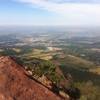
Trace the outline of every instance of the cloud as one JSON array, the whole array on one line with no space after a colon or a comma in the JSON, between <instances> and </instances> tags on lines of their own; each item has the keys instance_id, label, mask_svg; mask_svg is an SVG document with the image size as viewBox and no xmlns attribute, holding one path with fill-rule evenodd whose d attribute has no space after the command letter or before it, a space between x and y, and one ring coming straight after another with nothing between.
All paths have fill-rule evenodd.
<instances>
[{"instance_id":1,"label":"cloud","mask_svg":"<svg viewBox=\"0 0 100 100\"><path fill-rule=\"evenodd\" d=\"M88 14L92 14L93 15L94 14L94 15L97 15L100 14L100 4L82 4L82 3L81 4L78 4L78 3L58 3L57 1L61 2L62 1L64 2L64 1L67 2L67 1L70 1L70 0L17 0L17 1L20 1L20 2L27 3L27 4L30 4L32 6L38 7L42 9L48 10L48 11L56 12L56 13L64 14L64 15L67 15L67 14L75 14L75 13L80 15L88 15ZM83 0L76 0L76 1L83 1ZM92 1L96 1L96 0L92 0ZM73 0L71 0L72 2ZM75 0L74 0L75 1ZM89 0L90 1L90 0ZM98 0L97 0L98 1ZM55 1L55 2L54 2Z\"/></svg>"},{"instance_id":2,"label":"cloud","mask_svg":"<svg viewBox=\"0 0 100 100\"><path fill-rule=\"evenodd\" d=\"M85 21L91 22L92 20L92 23L96 23L100 24L100 21L98 21L100 17L100 4L99 2L98 4L99 0L86 0L88 1L84 0L15 0L17 1L31 5L31 6L46 10L51 12L56 13L62 16L64 16L64 17L74 21L76 20L79 21L77 20L81 21L82 19L83 23ZM85 3L81 3L84 1L86 1Z\"/></svg>"},{"instance_id":3,"label":"cloud","mask_svg":"<svg viewBox=\"0 0 100 100\"><path fill-rule=\"evenodd\" d=\"M42 1L47 2L60 3L100 3L100 0L20 0L19 1L32 2L37 1L35 2L39 1L44 2ZM17 0L15 0L17 1L19 0Z\"/></svg>"}]
</instances>

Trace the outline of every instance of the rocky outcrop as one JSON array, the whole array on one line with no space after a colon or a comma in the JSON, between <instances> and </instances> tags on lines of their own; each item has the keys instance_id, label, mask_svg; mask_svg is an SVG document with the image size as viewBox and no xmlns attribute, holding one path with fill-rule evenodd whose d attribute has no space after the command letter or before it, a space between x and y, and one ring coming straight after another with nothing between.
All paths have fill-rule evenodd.
<instances>
[{"instance_id":1,"label":"rocky outcrop","mask_svg":"<svg viewBox=\"0 0 100 100\"><path fill-rule=\"evenodd\" d=\"M3 56L4 57L0 57L0 100L62 100L62 98L61 98L45 87L37 82L36 80L32 79L28 76L27 71L21 66L16 63L12 58Z\"/></svg>"}]
</instances>

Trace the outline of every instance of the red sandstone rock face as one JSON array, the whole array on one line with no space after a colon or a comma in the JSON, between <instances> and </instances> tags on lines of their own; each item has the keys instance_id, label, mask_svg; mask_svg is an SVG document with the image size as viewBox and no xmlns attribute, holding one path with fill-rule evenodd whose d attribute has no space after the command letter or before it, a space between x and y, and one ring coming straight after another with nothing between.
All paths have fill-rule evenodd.
<instances>
[{"instance_id":1,"label":"red sandstone rock face","mask_svg":"<svg viewBox=\"0 0 100 100\"><path fill-rule=\"evenodd\" d=\"M61 98L57 96L49 90L34 80L30 79L27 75L27 72L19 65L12 59L9 57L0 57L0 100L62 100Z\"/></svg>"}]
</instances>

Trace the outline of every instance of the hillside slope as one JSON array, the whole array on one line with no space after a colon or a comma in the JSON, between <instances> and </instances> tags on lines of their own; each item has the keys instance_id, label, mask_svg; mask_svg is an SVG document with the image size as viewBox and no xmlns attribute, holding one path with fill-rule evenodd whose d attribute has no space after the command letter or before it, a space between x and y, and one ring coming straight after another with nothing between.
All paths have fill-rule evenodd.
<instances>
[{"instance_id":1,"label":"hillside slope","mask_svg":"<svg viewBox=\"0 0 100 100\"><path fill-rule=\"evenodd\" d=\"M48 100L46 99L51 100L63 100L58 96L57 96L52 92L34 80L30 79L26 71L11 58L10 57L6 57L2 56L1 58L0 56L0 100Z\"/></svg>"}]
</instances>

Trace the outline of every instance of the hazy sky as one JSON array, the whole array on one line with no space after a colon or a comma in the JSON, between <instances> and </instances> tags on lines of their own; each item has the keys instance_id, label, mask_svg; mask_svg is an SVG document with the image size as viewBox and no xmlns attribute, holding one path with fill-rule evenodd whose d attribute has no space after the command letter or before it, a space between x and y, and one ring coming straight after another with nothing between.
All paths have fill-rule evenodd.
<instances>
[{"instance_id":1,"label":"hazy sky","mask_svg":"<svg viewBox=\"0 0 100 100\"><path fill-rule=\"evenodd\" d=\"M100 0L0 0L0 25L69 25L67 26L71 25L94 26L100 26Z\"/></svg>"}]
</instances>

